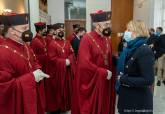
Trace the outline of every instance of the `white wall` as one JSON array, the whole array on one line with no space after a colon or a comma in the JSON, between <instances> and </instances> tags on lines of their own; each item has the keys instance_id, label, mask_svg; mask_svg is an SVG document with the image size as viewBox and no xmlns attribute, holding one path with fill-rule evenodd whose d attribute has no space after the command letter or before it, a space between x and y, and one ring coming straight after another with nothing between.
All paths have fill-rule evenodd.
<instances>
[{"instance_id":1,"label":"white wall","mask_svg":"<svg viewBox=\"0 0 165 114\"><path fill-rule=\"evenodd\" d=\"M163 4L165 1L163 0L155 0L154 7L155 7L154 10L154 17L153 15L154 19L154 26L155 28L159 26L163 26L162 19L164 14L163 9Z\"/></svg>"},{"instance_id":2,"label":"white wall","mask_svg":"<svg viewBox=\"0 0 165 114\"><path fill-rule=\"evenodd\" d=\"M34 35L35 35L36 32L35 31L34 23L39 22L39 0L29 0L30 8L30 18L31 24L30 22L31 26L31 29ZM26 13L27 11L28 13L28 0L25 0Z\"/></svg>"},{"instance_id":3,"label":"white wall","mask_svg":"<svg viewBox=\"0 0 165 114\"><path fill-rule=\"evenodd\" d=\"M91 29L91 20L90 13L94 13L95 11L100 10L110 11L111 9L111 0L86 0L86 23L87 31L90 31Z\"/></svg>"},{"instance_id":4,"label":"white wall","mask_svg":"<svg viewBox=\"0 0 165 114\"><path fill-rule=\"evenodd\" d=\"M64 15L64 0L48 0L48 13L51 17L51 22L52 24L60 22L64 23L65 16Z\"/></svg>"},{"instance_id":5,"label":"white wall","mask_svg":"<svg viewBox=\"0 0 165 114\"><path fill-rule=\"evenodd\" d=\"M138 6L139 1L142 1L140 0L134 0L134 20L143 20L148 26L149 27L153 27L154 25L154 0L145 0L145 1L142 7L140 9Z\"/></svg>"}]
</instances>

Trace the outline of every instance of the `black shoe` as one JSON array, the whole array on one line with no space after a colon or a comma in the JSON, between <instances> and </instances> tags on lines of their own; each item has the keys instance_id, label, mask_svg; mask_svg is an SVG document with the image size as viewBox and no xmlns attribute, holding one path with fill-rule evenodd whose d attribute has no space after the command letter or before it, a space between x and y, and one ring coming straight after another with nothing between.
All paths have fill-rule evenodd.
<instances>
[{"instance_id":1,"label":"black shoe","mask_svg":"<svg viewBox=\"0 0 165 114\"><path fill-rule=\"evenodd\" d=\"M162 81L165 86L165 80L163 81Z\"/></svg>"},{"instance_id":2,"label":"black shoe","mask_svg":"<svg viewBox=\"0 0 165 114\"><path fill-rule=\"evenodd\" d=\"M157 81L157 86L161 86L161 81Z\"/></svg>"},{"instance_id":3,"label":"black shoe","mask_svg":"<svg viewBox=\"0 0 165 114\"><path fill-rule=\"evenodd\" d=\"M52 112L49 113L52 114L60 114L61 111L59 110Z\"/></svg>"}]
</instances>

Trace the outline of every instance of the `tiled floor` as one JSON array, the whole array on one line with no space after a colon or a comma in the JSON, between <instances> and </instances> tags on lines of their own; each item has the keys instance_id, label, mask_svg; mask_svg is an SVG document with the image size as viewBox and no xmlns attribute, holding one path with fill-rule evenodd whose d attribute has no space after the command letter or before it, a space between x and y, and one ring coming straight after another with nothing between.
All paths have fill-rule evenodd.
<instances>
[{"instance_id":1,"label":"tiled floor","mask_svg":"<svg viewBox=\"0 0 165 114\"><path fill-rule=\"evenodd\" d=\"M160 87L156 86L155 85L154 99L154 114L165 114L165 85L162 84Z\"/></svg>"},{"instance_id":2,"label":"tiled floor","mask_svg":"<svg viewBox=\"0 0 165 114\"><path fill-rule=\"evenodd\" d=\"M154 98L154 114L165 114L165 85L162 84L160 87L156 86L155 85ZM67 113L62 113L65 114L72 114L69 112Z\"/></svg>"}]
</instances>

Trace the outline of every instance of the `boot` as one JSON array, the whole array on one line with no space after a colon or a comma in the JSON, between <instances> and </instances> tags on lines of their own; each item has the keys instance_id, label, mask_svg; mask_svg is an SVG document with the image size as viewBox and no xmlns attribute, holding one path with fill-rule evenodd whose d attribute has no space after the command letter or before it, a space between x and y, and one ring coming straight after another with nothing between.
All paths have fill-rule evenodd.
<instances>
[{"instance_id":1,"label":"boot","mask_svg":"<svg viewBox=\"0 0 165 114\"><path fill-rule=\"evenodd\" d=\"M158 80L157 82L157 86L161 86L161 81Z\"/></svg>"}]
</instances>

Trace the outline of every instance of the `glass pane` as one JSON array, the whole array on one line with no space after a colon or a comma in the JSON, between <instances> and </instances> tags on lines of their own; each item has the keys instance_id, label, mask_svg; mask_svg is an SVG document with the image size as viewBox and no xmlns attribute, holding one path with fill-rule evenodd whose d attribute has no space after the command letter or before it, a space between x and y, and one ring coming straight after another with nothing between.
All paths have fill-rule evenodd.
<instances>
[{"instance_id":1,"label":"glass pane","mask_svg":"<svg viewBox=\"0 0 165 114\"><path fill-rule=\"evenodd\" d=\"M85 19L86 17L86 9L84 8L73 8L73 10L72 8L70 12L71 18L72 19Z\"/></svg>"},{"instance_id":2,"label":"glass pane","mask_svg":"<svg viewBox=\"0 0 165 114\"><path fill-rule=\"evenodd\" d=\"M86 19L86 0L65 0L65 19Z\"/></svg>"}]
</instances>

